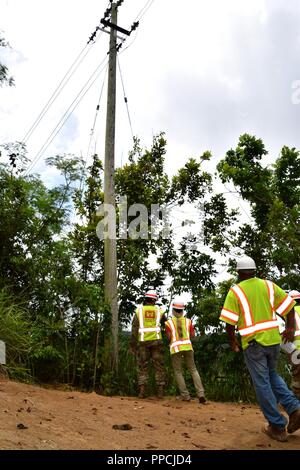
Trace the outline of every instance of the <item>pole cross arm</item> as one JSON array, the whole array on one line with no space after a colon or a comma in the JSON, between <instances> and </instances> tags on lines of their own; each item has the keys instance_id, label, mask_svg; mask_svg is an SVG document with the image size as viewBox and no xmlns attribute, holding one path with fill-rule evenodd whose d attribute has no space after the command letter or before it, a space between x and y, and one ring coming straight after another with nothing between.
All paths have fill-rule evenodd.
<instances>
[{"instance_id":1,"label":"pole cross arm","mask_svg":"<svg viewBox=\"0 0 300 470\"><path fill-rule=\"evenodd\" d=\"M101 23L106 27L108 26L120 32L129 36L130 34L131 33L123 28L122 28L117 25L110 22L104 19L101 19Z\"/></svg>"}]
</instances>

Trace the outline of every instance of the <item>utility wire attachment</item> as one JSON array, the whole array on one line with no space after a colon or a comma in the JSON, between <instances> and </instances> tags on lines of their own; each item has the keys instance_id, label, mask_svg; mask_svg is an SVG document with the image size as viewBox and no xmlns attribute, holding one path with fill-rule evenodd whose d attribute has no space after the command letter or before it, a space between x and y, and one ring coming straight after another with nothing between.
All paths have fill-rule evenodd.
<instances>
[{"instance_id":1,"label":"utility wire attachment","mask_svg":"<svg viewBox=\"0 0 300 470\"><path fill-rule=\"evenodd\" d=\"M95 30L90 37L87 43L88 44L92 43L90 42L95 42L96 34L97 36L97 31L100 29L98 25Z\"/></svg>"},{"instance_id":2,"label":"utility wire attachment","mask_svg":"<svg viewBox=\"0 0 300 470\"><path fill-rule=\"evenodd\" d=\"M128 36L130 35L130 31L127 30L103 18L100 21L105 27L109 27L114 29L118 31L123 34L127 35Z\"/></svg>"},{"instance_id":3,"label":"utility wire attachment","mask_svg":"<svg viewBox=\"0 0 300 470\"><path fill-rule=\"evenodd\" d=\"M103 17L104 19L108 18L111 13L111 7L108 7L104 13L104 17Z\"/></svg>"},{"instance_id":4,"label":"utility wire attachment","mask_svg":"<svg viewBox=\"0 0 300 470\"><path fill-rule=\"evenodd\" d=\"M119 71L122 85L124 97L124 101L126 106L129 123L131 131L133 142L134 140L134 136L131 119L128 104L128 100L126 95L124 83L119 60L117 60L118 64Z\"/></svg>"},{"instance_id":5,"label":"utility wire attachment","mask_svg":"<svg viewBox=\"0 0 300 470\"><path fill-rule=\"evenodd\" d=\"M139 25L139 21L136 21L136 23L135 21L131 27L130 34L135 30L136 30Z\"/></svg>"},{"instance_id":6,"label":"utility wire attachment","mask_svg":"<svg viewBox=\"0 0 300 470\"><path fill-rule=\"evenodd\" d=\"M112 5L113 1L111 0L111 6L107 8L105 12L103 18L102 17L99 24L103 26L97 26L94 31L91 35L87 43L94 42L98 31L100 30L107 33L106 28L111 28L117 31L126 36L130 36L132 32L136 30L139 25L139 21L135 21L132 25L130 30L121 27L111 22L111 17ZM125 40L125 38L118 37L121 41L116 48L117 52L120 50ZM123 4L124 0L119 0L116 4L116 9Z\"/></svg>"}]
</instances>

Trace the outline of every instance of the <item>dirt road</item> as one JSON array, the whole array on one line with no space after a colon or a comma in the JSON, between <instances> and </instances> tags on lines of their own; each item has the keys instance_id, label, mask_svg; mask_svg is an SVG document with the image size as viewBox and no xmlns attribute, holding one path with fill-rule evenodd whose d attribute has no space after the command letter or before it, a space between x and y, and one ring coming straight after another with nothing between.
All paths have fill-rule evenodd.
<instances>
[{"instance_id":1,"label":"dirt road","mask_svg":"<svg viewBox=\"0 0 300 470\"><path fill-rule=\"evenodd\" d=\"M142 400L125 397L105 397L93 393L87 394L78 392L51 390L35 386L3 380L0 384L0 449L80 449L95 450L99 449L112 450L182 450L253 449L257 450L288 449L300 450L300 430L289 436L288 443L279 443L266 437L260 430L264 423L264 419L257 406L241 404L209 402L205 405L201 405L195 400L188 402L180 402L172 397L161 400L150 398ZM129 429L114 429L123 425Z\"/></svg>"}]
</instances>

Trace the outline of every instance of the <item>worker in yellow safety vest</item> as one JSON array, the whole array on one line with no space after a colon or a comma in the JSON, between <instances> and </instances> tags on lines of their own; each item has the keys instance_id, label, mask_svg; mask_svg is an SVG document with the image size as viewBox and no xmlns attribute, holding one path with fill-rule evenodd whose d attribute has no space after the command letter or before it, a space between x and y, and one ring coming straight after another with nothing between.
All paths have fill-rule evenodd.
<instances>
[{"instance_id":1,"label":"worker in yellow safety vest","mask_svg":"<svg viewBox=\"0 0 300 470\"><path fill-rule=\"evenodd\" d=\"M167 318L162 310L156 303L158 296L155 290L150 290L145 293L143 305L140 305L136 310L133 318L130 345L131 352L137 356L138 374L139 398L144 398L146 393L146 387L149 375L149 365L151 359L155 370L155 379L158 389L157 394L159 398L163 398L165 384L164 351L161 330Z\"/></svg>"},{"instance_id":2,"label":"worker in yellow safety vest","mask_svg":"<svg viewBox=\"0 0 300 470\"><path fill-rule=\"evenodd\" d=\"M276 370L281 341L294 341L294 328L295 314L294 309L295 301L273 282L256 277L256 264L252 258L245 256L238 260L236 268L240 282L232 287L227 295L220 317L222 321L226 322L226 329L232 349L235 353L241 350L235 334L235 326L237 326L241 339L245 362L251 376L259 405L269 424L262 429L268 436L282 442L287 441L287 434L286 430L287 420L279 411L278 404L282 406L289 416L287 431L291 434L300 428L300 402L289 389ZM286 319L286 327L281 337L276 312Z\"/></svg>"},{"instance_id":3,"label":"worker in yellow safety vest","mask_svg":"<svg viewBox=\"0 0 300 470\"><path fill-rule=\"evenodd\" d=\"M291 388L296 396L300 401L300 292L296 290L289 291L289 296L293 298L296 302L296 306L294 307L295 311L295 335L294 346L293 351L291 351L290 358L292 366L292 379Z\"/></svg>"},{"instance_id":4,"label":"worker in yellow safety vest","mask_svg":"<svg viewBox=\"0 0 300 470\"><path fill-rule=\"evenodd\" d=\"M204 404L206 402L203 385L194 360L194 353L191 339L196 335L191 320L184 316L185 302L179 298L175 298L172 304L172 309L173 317L166 322L166 334L170 342L170 346L171 360L177 385L179 390L181 399L185 401L189 401L191 400L189 392L186 386L182 371L182 361L184 361L192 377L199 402Z\"/></svg>"}]
</instances>

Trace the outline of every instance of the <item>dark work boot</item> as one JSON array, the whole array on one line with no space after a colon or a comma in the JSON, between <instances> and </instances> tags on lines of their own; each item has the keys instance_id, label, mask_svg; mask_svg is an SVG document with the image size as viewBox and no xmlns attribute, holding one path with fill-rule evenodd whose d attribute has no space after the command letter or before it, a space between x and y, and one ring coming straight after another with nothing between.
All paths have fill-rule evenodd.
<instances>
[{"instance_id":1,"label":"dark work boot","mask_svg":"<svg viewBox=\"0 0 300 470\"><path fill-rule=\"evenodd\" d=\"M143 384L139 386L139 391L138 398L142 399L145 398L145 385Z\"/></svg>"},{"instance_id":2,"label":"dark work boot","mask_svg":"<svg viewBox=\"0 0 300 470\"><path fill-rule=\"evenodd\" d=\"M287 429L288 433L293 433L299 429L300 427L300 408L295 411L289 416L289 421Z\"/></svg>"},{"instance_id":3,"label":"dark work boot","mask_svg":"<svg viewBox=\"0 0 300 470\"><path fill-rule=\"evenodd\" d=\"M262 431L266 434L271 438L280 442L287 442L288 438L287 437L287 433L285 429L281 429L276 426L273 426L269 424L262 428Z\"/></svg>"}]
</instances>

